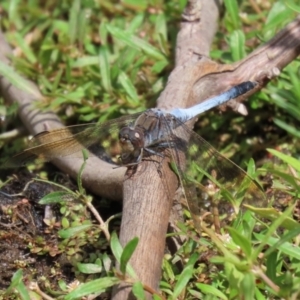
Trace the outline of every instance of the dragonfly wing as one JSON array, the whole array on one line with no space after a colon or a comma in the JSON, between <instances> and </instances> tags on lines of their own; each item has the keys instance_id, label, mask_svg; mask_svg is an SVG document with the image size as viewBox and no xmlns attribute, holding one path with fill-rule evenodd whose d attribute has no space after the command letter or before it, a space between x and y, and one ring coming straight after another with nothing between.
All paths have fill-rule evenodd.
<instances>
[{"instance_id":1,"label":"dragonfly wing","mask_svg":"<svg viewBox=\"0 0 300 300\"><path fill-rule=\"evenodd\" d=\"M176 119L176 125L172 131L174 142L178 145L178 149L186 154L183 156L177 156L176 163L179 167L179 171L181 174L187 200L194 222L199 216L217 206L219 214L228 215L224 219L232 217L238 210L240 204L248 204L258 207L263 207L267 206L267 201L264 193L258 183L249 177L244 170L218 152L217 150L196 133L189 129L187 125ZM200 225L196 224L197 228Z\"/></svg>"},{"instance_id":2,"label":"dragonfly wing","mask_svg":"<svg viewBox=\"0 0 300 300\"><path fill-rule=\"evenodd\" d=\"M83 125L70 126L68 127L42 132L33 137L30 143L30 147L22 152L14 156L2 165L1 168L6 168L22 166L32 161L37 158L42 161L48 161L54 158L67 156L74 157L82 157L81 151L84 149L88 149L93 154L107 161L117 163L121 150L118 141L118 133L121 128L127 126L132 123L141 114L139 113L115 119L104 123L95 123Z\"/></svg>"}]
</instances>

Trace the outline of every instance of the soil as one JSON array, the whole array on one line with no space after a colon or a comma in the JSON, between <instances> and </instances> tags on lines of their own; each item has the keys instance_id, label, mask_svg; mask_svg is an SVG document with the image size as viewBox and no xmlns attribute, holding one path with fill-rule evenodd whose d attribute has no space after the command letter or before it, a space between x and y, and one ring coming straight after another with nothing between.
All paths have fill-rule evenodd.
<instances>
[{"instance_id":1,"label":"soil","mask_svg":"<svg viewBox=\"0 0 300 300\"><path fill-rule=\"evenodd\" d=\"M43 290L61 290L58 286L59 280L63 280L66 284L71 283L76 279L76 272L70 260L66 255L64 250L60 251L60 240L58 232L61 228L61 221L62 217L59 204L47 205L42 205L38 203L44 196L52 192L58 191L61 189L54 185L33 180L36 176L26 171L22 171L11 177L11 180L2 187L0 193L0 291L6 290L11 283L12 277L17 270L22 269L24 283L34 281L38 283L39 287ZM77 186L69 177L58 172L54 172L53 179L58 183L75 191ZM94 199L104 218L112 215L111 205L104 207L102 202L98 199ZM96 240L94 244L85 243L80 250L89 254L95 252L98 245ZM118 203L113 203L113 207L114 213L121 211L121 207ZM46 220L50 220L55 219L55 224L46 224ZM88 217L92 218L88 211Z\"/></svg>"}]
</instances>

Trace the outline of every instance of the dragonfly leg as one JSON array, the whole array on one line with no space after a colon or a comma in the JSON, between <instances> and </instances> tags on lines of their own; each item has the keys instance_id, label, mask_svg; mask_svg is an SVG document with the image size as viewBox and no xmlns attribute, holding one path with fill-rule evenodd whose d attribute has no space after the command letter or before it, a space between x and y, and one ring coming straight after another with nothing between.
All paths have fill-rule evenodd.
<instances>
[{"instance_id":1,"label":"dragonfly leg","mask_svg":"<svg viewBox=\"0 0 300 300\"><path fill-rule=\"evenodd\" d=\"M148 152L150 154L156 155L161 157L163 158L166 157L162 154L156 151L151 149L152 148L144 148L144 150Z\"/></svg>"},{"instance_id":2,"label":"dragonfly leg","mask_svg":"<svg viewBox=\"0 0 300 300\"><path fill-rule=\"evenodd\" d=\"M144 150L151 154L155 155L161 158L161 160L156 161L158 164L158 166L157 170L161 178L162 176L162 171L161 173L162 165L162 164L166 156L166 155L156 151L149 148L144 148Z\"/></svg>"},{"instance_id":3,"label":"dragonfly leg","mask_svg":"<svg viewBox=\"0 0 300 300\"><path fill-rule=\"evenodd\" d=\"M119 157L120 162L121 160L121 164L122 165L118 166L112 168L115 169L122 167L126 167L135 166L139 164L142 160L143 156L143 148L140 149L140 153L139 155L134 162L126 163L126 161L132 161L131 156L126 154L126 156L124 155Z\"/></svg>"}]
</instances>

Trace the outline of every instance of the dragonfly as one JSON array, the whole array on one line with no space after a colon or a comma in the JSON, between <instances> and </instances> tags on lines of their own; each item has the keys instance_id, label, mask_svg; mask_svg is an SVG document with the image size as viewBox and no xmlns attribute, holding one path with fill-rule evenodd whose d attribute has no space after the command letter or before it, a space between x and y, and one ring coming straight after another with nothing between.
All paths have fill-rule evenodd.
<instances>
[{"instance_id":1,"label":"dragonfly","mask_svg":"<svg viewBox=\"0 0 300 300\"><path fill-rule=\"evenodd\" d=\"M49 161L58 157L82 157L82 150L87 149L94 155L112 164L112 168L119 166L132 167L136 166L144 160L153 158L158 164L158 170L166 157L170 159L170 166L178 176L183 189L184 197L196 227L200 231L199 217L212 207L217 207L219 212L228 219L237 212L239 206L243 203L258 207L264 207L266 203L265 195L257 182L253 180L238 166L222 155L212 146L188 127L187 122L202 113L248 92L256 87L257 82L247 81L235 86L221 94L189 108L178 108L168 111L157 109L149 109L143 112L129 115L105 122L71 126L60 129L42 132L31 139L29 148L9 159L1 168L14 168L24 165L37 158L43 161Z\"/></svg>"}]
</instances>

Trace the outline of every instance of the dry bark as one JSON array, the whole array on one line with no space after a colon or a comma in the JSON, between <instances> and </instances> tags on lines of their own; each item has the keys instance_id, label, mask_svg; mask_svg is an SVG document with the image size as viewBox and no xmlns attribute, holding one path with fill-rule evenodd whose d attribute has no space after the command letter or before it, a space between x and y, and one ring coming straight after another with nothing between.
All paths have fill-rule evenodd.
<instances>
[{"instance_id":1,"label":"dry bark","mask_svg":"<svg viewBox=\"0 0 300 300\"><path fill-rule=\"evenodd\" d=\"M158 107L168 109L174 107L187 107L226 90L230 87L244 81L255 80L259 82L260 87L264 85L272 78L278 75L282 69L300 54L300 16L270 41L252 53L245 59L231 65L220 65L208 59L209 50L216 28L219 14L218 1L204 0L194 0L189 2L188 6L184 14L177 42L176 53L176 66L170 76L166 87L158 99ZM114 199L120 199L122 195L122 187L124 181L124 205L120 239L123 245L137 235L140 239L139 245L130 262L136 271L141 281L156 290L160 277L161 263L164 251L165 237L173 196L178 185L175 175L165 165L163 171L167 179L165 183L167 187L163 187L161 178L154 163L142 162L138 167L137 173L124 179L125 168L114 169L108 164L100 160L96 164L93 159L93 164L87 166L83 175L83 182L86 188L95 193ZM30 133L34 134L43 130L46 122L48 128L56 128L61 126L59 119L52 113L43 114L35 108L34 104L42 99L37 87L35 95L28 94L11 85L3 76L0 80L0 89L3 96L9 103L16 101L20 104L19 114ZM78 170L81 163L78 159L72 160L59 159L54 162L58 167L72 176L76 176ZM7 55L12 53L1 33L0 35L0 59L8 63ZM115 291L114 299L131 299L130 287L119 286ZM231 101L228 105L238 111L244 111L243 107L237 101Z\"/></svg>"}]
</instances>

